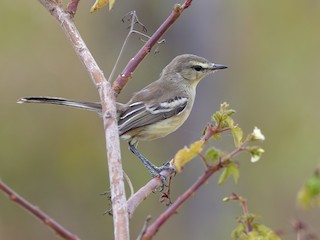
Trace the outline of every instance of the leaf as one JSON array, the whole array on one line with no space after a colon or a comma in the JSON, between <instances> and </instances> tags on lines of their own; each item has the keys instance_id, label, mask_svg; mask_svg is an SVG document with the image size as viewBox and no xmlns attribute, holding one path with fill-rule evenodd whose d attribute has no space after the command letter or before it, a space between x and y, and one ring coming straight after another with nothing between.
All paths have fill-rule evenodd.
<instances>
[{"instance_id":1,"label":"leaf","mask_svg":"<svg viewBox=\"0 0 320 240\"><path fill-rule=\"evenodd\" d=\"M186 147L186 146L182 149L177 152L174 158L174 160L173 164L177 171L180 172L183 166L190 161L195 157L202 151L204 142L200 140L195 142L190 145L190 148Z\"/></svg>"},{"instance_id":2,"label":"leaf","mask_svg":"<svg viewBox=\"0 0 320 240\"><path fill-rule=\"evenodd\" d=\"M208 162L214 163L215 162L224 154L219 150L213 147L208 149L205 155L205 160Z\"/></svg>"},{"instance_id":3,"label":"leaf","mask_svg":"<svg viewBox=\"0 0 320 240\"><path fill-rule=\"evenodd\" d=\"M115 0L96 0L93 6L91 7L90 12L92 13L100 9L109 3L109 10L111 10L115 2Z\"/></svg>"},{"instance_id":4,"label":"leaf","mask_svg":"<svg viewBox=\"0 0 320 240\"><path fill-rule=\"evenodd\" d=\"M229 170L231 173L236 184L238 182L239 176L239 170L237 165L236 164L232 164L229 166Z\"/></svg>"},{"instance_id":5,"label":"leaf","mask_svg":"<svg viewBox=\"0 0 320 240\"><path fill-rule=\"evenodd\" d=\"M216 140L220 140L221 138L221 134L219 133L215 133L217 134L213 134L213 138Z\"/></svg>"},{"instance_id":6,"label":"leaf","mask_svg":"<svg viewBox=\"0 0 320 240\"><path fill-rule=\"evenodd\" d=\"M309 179L306 184L306 189L307 187L309 194L310 192L311 197L314 197L320 194L320 177L316 175L315 175L310 178Z\"/></svg>"},{"instance_id":7,"label":"leaf","mask_svg":"<svg viewBox=\"0 0 320 240\"><path fill-rule=\"evenodd\" d=\"M234 120L230 117L226 115L224 119L225 125L228 127L232 128L236 125L234 125Z\"/></svg>"},{"instance_id":8,"label":"leaf","mask_svg":"<svg viewBox=\"0 0 320 240\"><path fill-rule=\"evenodd\" d=\"M237 165L233 163L231 163L227 166L226 166L224 170L220 176L219 181L218 179L218 184L220 184L224 183L227 178L228 178L231 174L233 177L236 184L239 178L239 170Z\"/></svg>"},{"instance_id":9,"label":"leaf","mask_svg":"<svg viewBox=\"0 0 320 240\"><path fill-rule=\"evenodd\" d=\"M303 209L308 209L315 206L320 206L320 177L317 175L313 175L313 176L309 178L302 189L298 192L297 201L297 202L299 206L305 208Z\"/></svg>"},{"instance_id":10,"label":"leaf","mask_svg":"<svg viewBox=\"0 0 320 240\"><path fill-rule=\"evenodd\" d=\"M241 146L243 137L243 132L241 128L237 125L235 126L231 129L233 135L234 143L237 148Z\"/></svg>"},{"instance_id":11,"label":"leaf","mask_svg":"<svg viewBox=\"0 0 320 240\"><path fill-rule=\"evenodd\" d=\"M219 178L218 183L218 184L222 184L224 181L225 183L225 181L230 174L231 173L229 173L227 168L225 168Z\"/></svg>"},{"instance_id":12,"label":"leaf","mask_svg":"<svg viewBox=\"0 0 320 240\"><path fill-rule=\"evenodd\" d=\"M233 119L229 117L236 112L235 110L231 109L229 109L229 104L225 102L220 105L220 110L215 113L212 117L212 121L217 122L215 123L219 124L224 121L228 118Z\"/></svg>"},{"instance_id":13,"label":"leaf","mask_svg":"<svg viewBox=\"0 0 320 240\"><path fill-rule=\"evenodd\" d=\"M231 237L236 240L281 240L281 239L273 230L266 226L262 224L253 223L251 231L248 232L247 227L246 229L247 222L243 222L237 226L231 233Z\"/></svg>"}]
</instances>

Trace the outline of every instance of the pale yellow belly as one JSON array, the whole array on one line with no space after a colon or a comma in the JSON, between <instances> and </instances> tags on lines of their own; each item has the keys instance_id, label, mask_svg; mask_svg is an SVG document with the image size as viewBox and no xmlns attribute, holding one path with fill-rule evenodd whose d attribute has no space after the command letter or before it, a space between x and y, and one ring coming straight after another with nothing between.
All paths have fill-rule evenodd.
<instances>
[{"instance_id":1,"label":"pale yellow belly","mask_svg":"<svg viewBox=\"0 0 320 240\"><path fill-rule=\"evenodd\" d=\"M127 134L122 135L123 140L124 139L130 139L134 134L134 138L138 141L150 141L155 139L164 137L169 134L175 131L184 123L190 113L187 111L185 111L180 114L180 115L163 120L155 124L153 124L131 131Z\"/></svg>"}]
</instances>

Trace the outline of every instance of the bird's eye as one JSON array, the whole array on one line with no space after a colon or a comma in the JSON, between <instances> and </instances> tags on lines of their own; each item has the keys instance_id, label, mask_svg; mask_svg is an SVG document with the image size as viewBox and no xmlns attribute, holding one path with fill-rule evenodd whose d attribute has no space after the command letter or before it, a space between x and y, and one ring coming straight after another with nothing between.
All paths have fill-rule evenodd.
<instances>
[{"instance_id":1,"label":"bird's eye","mask_svg":"<svg viewBox=\"0 0 320 240\"><path fill-rule=\"evenodd\" d=\"M194 67L193 65L193 69L197 71L202 71L203 69L203 67L199 65L195 65Z\"/></svg>"}]
</instances>

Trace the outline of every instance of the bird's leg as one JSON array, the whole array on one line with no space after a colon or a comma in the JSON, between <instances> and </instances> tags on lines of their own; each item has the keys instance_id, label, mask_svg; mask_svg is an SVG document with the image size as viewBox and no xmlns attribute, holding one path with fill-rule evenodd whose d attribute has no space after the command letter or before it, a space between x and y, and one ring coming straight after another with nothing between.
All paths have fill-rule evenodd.
<instances>
[{"instance_id":1,"label":"bird's leg","mask_svg":"<svg viewBox=\"0 0 320 240\"><path fill-rule=\"evenodd\" d=\"M134 144L131 143L131 141L129 141L128 144L131 151L133 153L138 157L147 169L148 170L152 177L154 177L158 176L157 172L154 170L152 165L153 165L150 161L143 156L137 149Z\"/></svg>"},{"instance_id":2,"label":"bird's leg","mask_svg":"<svg viewBox=\"0 0 320 240\"><path fill-rule=\"evenodd\" d=\"M132 142L130 140L128 143L131 151L138 157L148 170L153 178L159 176L161 171L165 170L174 171L176 170L172 167L167 165L164 165L160 167L158 167L152 163L141 154L137 149L134 144L130 143Z\"/></svg>"}]
</instances>

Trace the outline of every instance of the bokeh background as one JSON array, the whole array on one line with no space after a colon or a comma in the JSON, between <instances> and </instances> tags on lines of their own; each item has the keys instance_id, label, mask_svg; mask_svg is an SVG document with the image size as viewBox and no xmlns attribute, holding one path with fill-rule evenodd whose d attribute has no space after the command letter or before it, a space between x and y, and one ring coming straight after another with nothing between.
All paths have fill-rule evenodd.
<instances>
[{"instance_id":1,"label":"bokeh background","mask_svg":"<svg viewBox=\"0 0 320 240\"><path fill-rule=\"evenodd\" d=\"M226 101L238 112L233 116L247 134L257 125L268 139L262 144L266 152L260 162L252 164L246 154L239 156L241 176L237 185L230 179L221 186L216 185L218 177L214 177L179 210L178 214L162 227L155 239L230 239L230 232L237 225L236 219L242 212L237 203L223 203L222 199L234 192L247 197L250 211L261 215L259 221L274 229L280 229L285 232L283 239L296 239L289 222L298 218L309 224L310 229L319 235L320 214L318 210L306 212L296 208L296 194L307 178L312 174L320 159L319 128L320 70L320 2L316 0L257 1L253 0L204 0L195 2L165 35L166 44L159 46L160 53L150 55L144 60L119 98L123 102L129 99L132 93L158 77L162 68L177 55L185 53L197 54L218 63L227 64L229 68L205 79L198 87L197 97L193 112L187 122L175 133L163 139L147 143L140 143L139 149L154 162L159 164L171 158L177 150L198 139L207 122L222 102ZM57 23L36 0L30 1L0 1L0 122L0 177L20 194L83 239L113 239L112 218L101 214L108 208L107 199L98 194L108 189L108 178L103 127L101 121L94 113L48 105L20 105L15 102L20 97L33 95L56 96L82 100L98 100L97 91ZM150 35L166 19L176 1L118 0L110 13L105 9L90 15L89 10L94 1L81 1L75 21L89 48L106 75L110 72L127 32L128 23L121 23L121 18L129 11L136 10L140 20L145 24ZM12 240L25 239L58 239L51 230L0 194L0 239ZM131 234L133 239L137 236L148 214L156 217L167 207L158 202L159 196L157 192L147 199L137 210L131 222ZM188 165L183 173L175 177L172 187L172 199L176 197L189 187L203 172L203 164L198 158ZM137 189L149 179L148 173L128 150L126 143L122 141L122 155L126 171ZM117 73L143 44L137 36L132 36ZM232 149L232 136L226 133L221 142L211 142L216 146L226 151Z\"/></svg>"}]
</instances>

